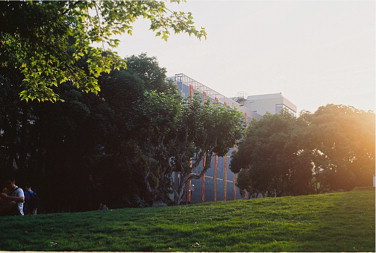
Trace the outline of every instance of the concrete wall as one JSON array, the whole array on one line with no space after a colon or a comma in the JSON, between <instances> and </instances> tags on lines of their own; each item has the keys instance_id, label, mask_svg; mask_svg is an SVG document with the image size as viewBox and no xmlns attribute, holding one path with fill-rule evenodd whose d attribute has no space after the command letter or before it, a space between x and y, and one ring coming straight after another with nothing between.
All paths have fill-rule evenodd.
<instances>
[{"instance_id":1,"label":"concrete wall","mask_svg":"<svg viewBox=\"0 0 376 253\"><path fill-rule=\"evenodd\" d=\"M273 114L279 113L281 109L285 107L285 108L290 109L293 114L295 115L297 111L297 107L294 104L284 97L283 97L281 93L277 93L273 94L268 94L262 95L248 96L246 101L244 102L244 106L248 108L252 111L258 113L256 114L265 115L267 112Z\"/></svg>"}]
</instances>

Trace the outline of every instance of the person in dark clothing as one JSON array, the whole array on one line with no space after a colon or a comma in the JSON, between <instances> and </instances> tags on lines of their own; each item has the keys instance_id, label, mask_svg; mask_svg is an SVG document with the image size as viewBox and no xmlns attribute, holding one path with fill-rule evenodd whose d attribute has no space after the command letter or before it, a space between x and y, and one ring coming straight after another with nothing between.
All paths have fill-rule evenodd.
<instances>
[{"instance_id":1,"label":"person in dark clothing","mask_svg":"<svg viewBox=\"0 0 376 253\"><path fill-rule=\"evenodd\" d=\"M32 190L30 185L26 185L24 193L25 199L25 201L23 209L25 215L28 214L37 214L38 203L39 199L35 191Z\"/></svg>"}]
</instances>

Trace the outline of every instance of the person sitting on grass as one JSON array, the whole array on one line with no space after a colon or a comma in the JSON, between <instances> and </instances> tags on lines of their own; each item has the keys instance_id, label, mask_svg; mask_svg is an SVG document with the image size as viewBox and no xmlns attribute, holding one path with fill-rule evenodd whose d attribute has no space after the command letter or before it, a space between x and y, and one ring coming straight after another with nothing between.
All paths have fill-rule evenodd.
<instances>
[{"instance_id":1,"label":"person sitting on grass","mask_svg":"<svg viewBox=\"0 0 376 253\"><path fill-rule=\"evenodd\" d=\"M15 177L8 177L5 181L5 187L0 195L0 214L1 216L8 215L24 215L23 210L24 197L24 193L22 189L18 187L15 183Z\"/></svg>"}]
</instances>

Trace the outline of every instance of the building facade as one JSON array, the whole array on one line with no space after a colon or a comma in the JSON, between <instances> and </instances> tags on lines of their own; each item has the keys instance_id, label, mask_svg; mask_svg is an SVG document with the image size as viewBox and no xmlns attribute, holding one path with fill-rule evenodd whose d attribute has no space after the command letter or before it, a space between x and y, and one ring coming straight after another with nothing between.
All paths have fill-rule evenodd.
<instances>
[{"instance_id":1,"label":"building facade","mask_svg":"<svg viewBox=\"0 0 376 253\"><path fill-rule=\"evenodd\" d=\"M279 93L253 96L248 96L247 99L242 99L240 103L236 102L236 99L229 98L219 93L205 85L183 74L176 74L172 79L177 86L180 93L183 97L188 98L197 93L201 95L203 100L212 100L234 108L244 114L244 118L248 122L254 118L259 119L267 112L274 114L279 112L284 108L291 111L295 116L296 112L296 106ZM247 193L241 194L239 189L236 185L237 179L237 175L232 172L229 167L231 159L231 155L234 149L230 149L228 153L223 157L213 156L210 167L202 178L191 180L187 188L186 202L194 203L229 200L236 200L244 197L248 198ZM172 180L179 180L178 176L174 175ZM202 168L195 168L194 172L200 171Z\"/></svg>"},{"instance_id":2,"label":"building facade","mask_svg":"<svg viewBox=\"0 0 376 253\"><path fill-rule=\"evenodd\" d=\"M297 107L290 101L281 94L283 93L273 93L275 94L270 94L258 95L248 96L246 100L243 100L242 104L254 113L262 116L268 113L275 114L280 113L282 109L286 110L295 116L297 112Z\"/></svg>"}]
</instances>

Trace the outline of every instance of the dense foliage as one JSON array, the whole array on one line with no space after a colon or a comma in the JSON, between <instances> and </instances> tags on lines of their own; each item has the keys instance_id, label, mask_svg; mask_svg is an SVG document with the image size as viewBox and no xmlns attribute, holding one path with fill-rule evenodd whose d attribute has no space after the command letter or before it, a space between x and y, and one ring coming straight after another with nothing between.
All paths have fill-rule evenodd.
<instances>
[{"instance_id":1,"label":"dense foliage","mask_svg":"<svg viewBox=\"0 0 376 253\"><path fill-rule=\"evenodd\" d=\"M178 33L184 32L199 38L207 36L204 29L196 29L191 13L178 12L169 10L164 1L132 1L128 0L110 1L8 1L0 2L0 66L18 70L21 74L22 88L18 91L22 100L55 101L60 98L54 87L68 82L83 91L97 93L101 89L97 79L103 73L108 73L113 69L118 69L126 66L126 62L110 49L117 47L119 41L112 36L125 33L132 34L132 24L139 18L149 19L150 23L150 29L166 41L171 32ZM87 62L85 66L79 65L83 61ZM100 48L93 46L95 43L100 44ZM178 0L171 0L171 2L181 2Z\"/></svg>"},{"instance_id":2,"label":"dense foliage","mask_svg":"<svg viewBox=\"0 0 376 253\"><path fill-rule=\"evenodd\" d=\"M189 105L184 107L182 111L182 117L180 117L177 126L177 132L173 139L173 150L178 153L171 162L174 171L180 172L180 180L175 191L175 203L180 203L186 191L186 185L189 180L200 178L211 166L211 159L214 154L221 156L225 155L229 149L235 145L236 141L240 139L244 129L242 113L218 103L213 104L209 101L203 104L197 96ZM205 166L201 166L203 158L205 161Z\"/></svg>"},{"instance_id":3,"label":"dense foliage","mask_svg":"<svg viewBox=\"0 0 376 253\"><path fill-rule=\"evenodd\" d=\"M1 175L10 170L16 169L18 173L17 182L22 186L28 180L41 195L46 211L63 211L96 209L101 201L113 208L117 207L150 205L155 201L161 200L167 203L180 203L185 193L185 182L193 176L190 162L195 155L202 156L205 152L209 157L214 152L223 153L232 147L242 132L242 123L241 114L220 104L204 103L197 97L190 102L180 97L171 81L166 81L166 70L159 67L155 59L144 55L128 57L128 68L102 75L98 80L102 91L97 95L82 92L68 83L60 85L55 91L66 102L42 103L20 101L18 97L22 75L18 72L8 68L0 68L1 85L0 94L0 137ZM186 180L179 185L173 200L169 195L174 192L170 176L174 172L179 172ZM221 138L213 134L213 128L221 129Z\"/></svg>"},{"instance_id":4,"label":"dense foliage","mask_svg":"<svg viewBox=\"0 0 376 253\"><path fill-rule=\"evenodd\" d=\"M238 184L240 188L245 189L251 193L262 193L271 196L292 195L339 190L348 190L358 186L371 186L375 168L375 113L362 111L349 106L337 105L321 106L315 113L304 112L300 117L296 118L285 112L274 115L265 115L261 120L252 122L248 128L246 136L239 145L239 151L234 153L230 168L235 172L239 172Z\"/></svg>"}]
</instances>

